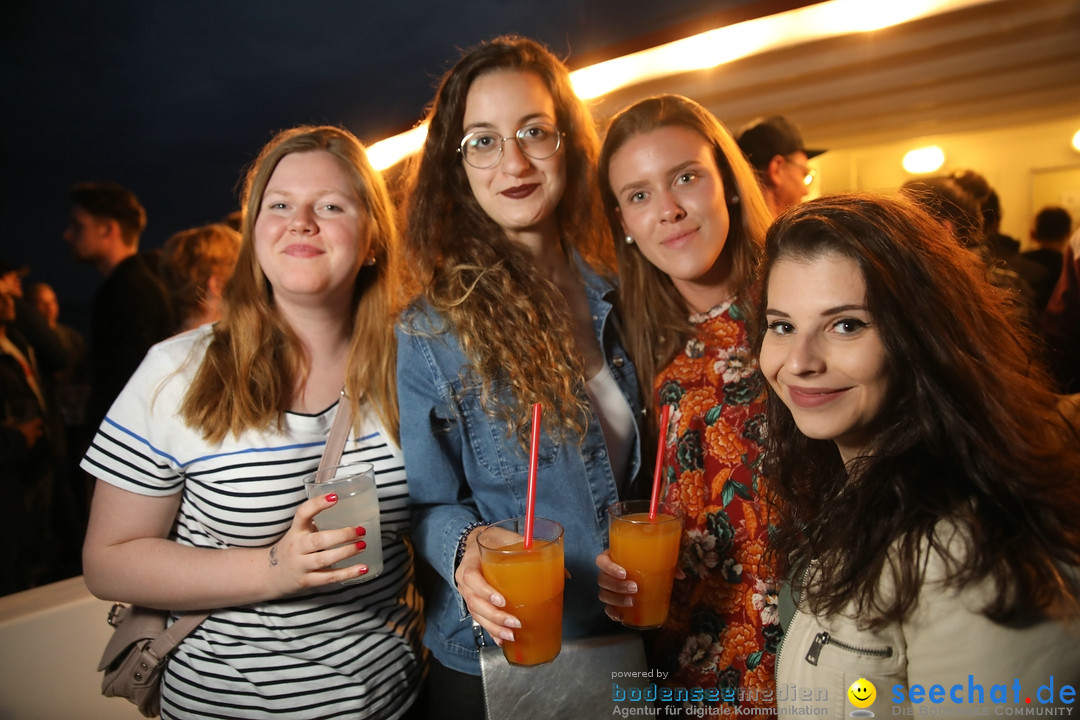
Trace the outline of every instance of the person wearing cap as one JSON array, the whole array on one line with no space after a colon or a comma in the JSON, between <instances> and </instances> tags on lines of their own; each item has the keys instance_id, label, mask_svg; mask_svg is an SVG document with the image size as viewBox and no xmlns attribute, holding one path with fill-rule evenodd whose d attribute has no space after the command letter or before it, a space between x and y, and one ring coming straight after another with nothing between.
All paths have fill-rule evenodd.
<instances>
[{"instance_id":1,"label":"person wearing cap","mask_svg":"<svg viewBox=\"0 0 1080 720\"><path fill-rule=\"evenodd\" d=\"M755 170L762 186L768 207L774 217L789 206L800 201L808 192L816 172L807 165L808 160L825 152L821 149L806 149L801 134L792 122L780 115L755 120L743 127L737 135L737 143Z\"/></svg>"}]
</instances>

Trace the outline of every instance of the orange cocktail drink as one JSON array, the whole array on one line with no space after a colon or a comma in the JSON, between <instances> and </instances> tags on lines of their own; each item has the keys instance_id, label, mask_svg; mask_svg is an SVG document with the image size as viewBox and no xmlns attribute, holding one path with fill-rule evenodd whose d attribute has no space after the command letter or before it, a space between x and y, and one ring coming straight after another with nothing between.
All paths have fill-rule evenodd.
<instances>
[{"instance_id":1,"label":"orange cocktail drink","mask_svg":"<svg viewBox=\"0 0 1080 720\"><path fill-rule=\"evenodd\" d=\"M557 522L535 517L532 543L529 549L524 549L524 518L515 518L487 526L478 536L483 574L488 583L506 599L504 610L520 620L521 628L514 630L515 641L504 641L502 646L505 659L512 664L526 666L538 665L552 661L560 653L564 576L563 529Z\"/></svg>"},{"instance_id":2,"label":"orange cocktail drink","mask_svg":"<svg viewBox=\"0 0 1080 720\"><path fill-rule=\"evenodd\" d=\"M642 629L659 627L667 617L676 565L678 561L682 524L680 518L658 512L653 520L649 519L649 503L645 501L623 501L609 507L610 527L610 553L612 560L627 571L627 579L637 583L638 591L633 597L634 607L622 608L622 623L627 626Z\"/></svg>"}]
</instances>

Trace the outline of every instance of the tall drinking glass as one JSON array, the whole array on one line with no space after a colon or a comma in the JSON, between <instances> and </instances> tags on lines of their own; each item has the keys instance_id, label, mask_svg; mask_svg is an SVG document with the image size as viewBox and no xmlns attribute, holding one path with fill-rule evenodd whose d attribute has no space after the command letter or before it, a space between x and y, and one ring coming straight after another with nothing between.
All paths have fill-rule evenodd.
<instances>
[{"instance_id":1,"label":"tall drinking glass","mask_svg":"<svg viewBox=\"0 0 1080 720\"><path fill-rule=\"evenodd\" d=\"M532 546L524 549L524 518L514 518L492 524L483 529L478 536L483 574L488 583L506 599L505 611L520 619L521 628L514 630L515 641L504 641L502 647L505 658L511 664L525 666L539 665L554 660L561 650L561 630L564 580L563 528L558 522L534 517Z\"/></svg>"},{"instance_id":2,"label":"tall drinking glass","mask_svg":"<svg viewBox=\"0 0 1080 720\"><path fill-rule=\"evenodd\" d=\"M668 613L675 570L678 560L682 524L680 518L658 512L653 520L649 519L649 501L621 501L609 507L610 528L609 533L611 559L627 571L627 579L635 582L638 587L633 607L622 608L622 623L627 626L642 629L654 628L662 625Z\"/></svg>"}]
</instances>

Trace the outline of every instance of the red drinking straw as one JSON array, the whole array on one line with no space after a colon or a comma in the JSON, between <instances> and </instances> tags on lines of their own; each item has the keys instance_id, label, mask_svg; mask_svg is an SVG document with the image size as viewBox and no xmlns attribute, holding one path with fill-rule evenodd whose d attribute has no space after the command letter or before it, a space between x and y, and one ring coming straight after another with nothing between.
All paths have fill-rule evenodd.
<instances>
[{"instance_id":1,"label":"red drinking straw","mask_svg":"<svg viewBox=\"0 0 1080 720\"><path fill-rule=\"evenodd\" d=\"M664 404L661 411L658 446L656 458L649 514L650 521L655 520L659 505L662 469L670 412L670 405Z\"/></svg>"},{"instance_id":2,"label":"red drinking straw","mask_svg":"<svg viewBox=\"0 0 1080 720\"><path fill-rule=\"evenodd\" d=\"M534 403L532 414L532 424L530 457L527 486L527 499L525 519L525 527L523 547L527 550L531 548L533 536L533 528L535 513L535 503L538 457L538 450L540 442L541 418L542 407L540 403Z\"/></svg>"}]
</instances>

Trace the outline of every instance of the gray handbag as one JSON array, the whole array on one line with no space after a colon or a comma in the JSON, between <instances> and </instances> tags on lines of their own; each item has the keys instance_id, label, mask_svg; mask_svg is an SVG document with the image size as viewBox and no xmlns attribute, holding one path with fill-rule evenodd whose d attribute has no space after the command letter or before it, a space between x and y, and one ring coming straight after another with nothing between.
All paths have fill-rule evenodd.
<instances>
[{"instance_id":1,"label":"gray handbag","mask_svg":"<svg viewBox=\"0 0 1080 720\"><path fill-rule=\"evenodd\" d=\"M104 672L102 683L102 694L107 697L122 697L132 702L145 717L156 717L160 711L160 689L161 675L169 654L206 618L207 614L185 615L166 629L169 612L115 603L109 613L108 621L115 629L107 645L97 669Z\"/></svg>"}]
</instances>

